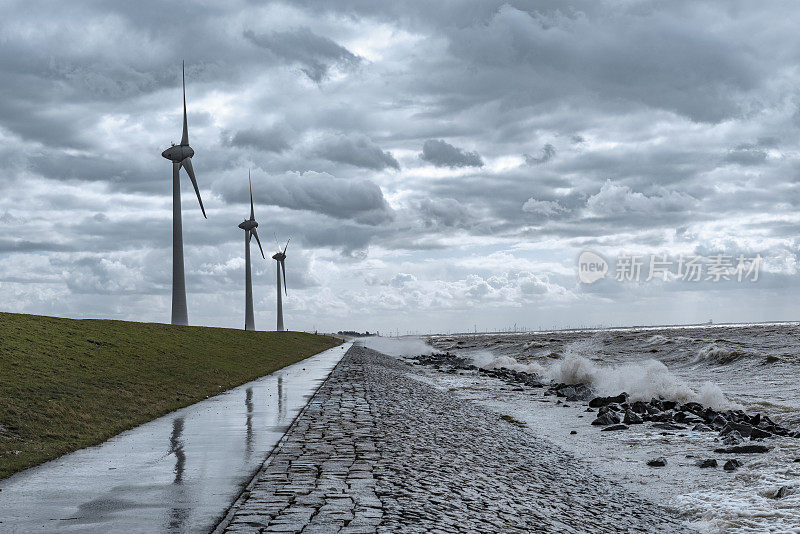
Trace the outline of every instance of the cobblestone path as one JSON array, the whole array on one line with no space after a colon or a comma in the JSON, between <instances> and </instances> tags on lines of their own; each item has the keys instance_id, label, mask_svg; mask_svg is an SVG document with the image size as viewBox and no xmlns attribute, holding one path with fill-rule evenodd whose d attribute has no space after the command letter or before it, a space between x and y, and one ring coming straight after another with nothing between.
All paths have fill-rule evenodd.
<instances>
[{"instance_id":1,"label":"cobblestone path","mask_svg":"<svg viewBox=\"0 0 800 534\"><path fill-rule=\"evenodd\" d=\"M236 507L225 533L285 532L322 533L435 532L684 532L684 528L671 512L626 492L622 487L591 473L582 462L522 429L477 406L412 378L413 369L398 360L355 345L326 380L256 478L254 487Z\"/></svg>"}]
</instances>

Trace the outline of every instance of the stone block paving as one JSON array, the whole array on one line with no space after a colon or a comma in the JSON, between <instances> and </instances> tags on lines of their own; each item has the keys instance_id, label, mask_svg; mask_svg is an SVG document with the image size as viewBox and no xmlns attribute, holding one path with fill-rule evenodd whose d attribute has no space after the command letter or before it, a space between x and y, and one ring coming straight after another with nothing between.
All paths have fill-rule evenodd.
<instances>
[{"instance_id":1,"label":"stone block paving","mask_svg":"<svg viewBox=\"0 0 800 534\"><path fill-rule=\"evenodd\" d=\"M256 478L247 498L237 506L225 533L293 532L358 534L392 532L447 533L474 532L510 533L519 532L684 532L688 529L669 511L628 493L619 485L592 473L582 462L533 435L529 430L518 428L485 409L412 378L415 369L395 359L354 345L325 381Z\"/></svg>"}]
</instances>

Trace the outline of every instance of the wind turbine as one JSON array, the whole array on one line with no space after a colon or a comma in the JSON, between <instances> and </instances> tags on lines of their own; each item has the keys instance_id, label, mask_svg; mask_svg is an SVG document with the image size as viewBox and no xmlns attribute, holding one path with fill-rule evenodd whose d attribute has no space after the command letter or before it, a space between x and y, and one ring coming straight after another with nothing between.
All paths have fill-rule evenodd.
<instances>
[{"instance_id":1,"label":"wind turbine","mask_svg":"<svg viewBox=\"0 0 800 534\"><path fill-rule=\"evenodd\" d=\"M189 146L186 104L185 77L184 63L182 61L183 109L183 131L180 146L173 143L171 147L162 152L162 156L173 162L173 181L172 185L173 197L173 265L172 288L172 324L188 325L183 253L180 181L180 172L181 166L185 169L194 187L203 215L207 219L193 169L191 159L195 151Z\"/></svg>"},{"instance_id":2,"label":"wind turbine","mask_svg":"<svg viewBox=\"0 0 800 534\"><path fill-rule=\"evenodd\" d=\"M276 267L277 269L277 331L284 331L284 327L282 307L282 296L280 291L281 287L281 272L283 272L283 285L285 293L286 291L285 262L286 257L285 253L289 243L290 239L287 242L282 252L275 236L276 245L278 248L278 252L271 257L277 261Z\"/></svg>"},{"instance_id":3,"label":"wind turbine","mask_svg":"<svg viewBox=\"0 0 800 534\"><path fill-rule=\"evenodd\" d=\"M245 248L246 270L246 298L245 321L245 330L255 330L254 321L251 268L250 253L250 244L251 236L255 237L262 255L265 258L264 254L257 231L258 224L254 217L254 209L253 202L252 185L250 177L250 172L248 172L248 178L250 185L250 219L246 219L237 226L245 231Z\"/></svg>"}]
</instances>

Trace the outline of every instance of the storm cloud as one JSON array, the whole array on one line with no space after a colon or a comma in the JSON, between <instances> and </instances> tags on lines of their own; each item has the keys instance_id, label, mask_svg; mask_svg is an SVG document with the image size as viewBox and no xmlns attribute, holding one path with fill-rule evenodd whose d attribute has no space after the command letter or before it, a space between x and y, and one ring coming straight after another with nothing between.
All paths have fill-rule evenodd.
<instances>
[{"instance_id":1,"label":"storm cloud","mask_svg":"<svg viewBox=\"0 0 800 534\"><path fill-rule=\"evenodd\" d=\"M0 172L0 300L8 311L160 321L169 319L172 197L170 164L159 154L180 137L182 113L180 64L185 59L189 131L198 181L209 218L203 219L188 180L181 176L189 317L194 324L240 326L243 285L241 218L249 214L247 176L250 169L262 241L291 239L285 319L291 328L341 330L498 328L512 324L555 326L603 323L679 322L794 318L800 250L799 74L796 67L798 7L788 0L754 4L742 1L609 3L601 1L370 2L305 0L234 4L181 3L165 19L162 3L146 0L135 4L83 2L50 5L32 17L26 2L6 2L0 28ZM760 253L764 258L764 285L623 285L609 280L591 288L577 283L575 259L586 248L611 258L622 252L643 254ZM256 325L272 324L275 292L272 262L255 262Z\"/></svg>"},{"instance_id":2,"label":"storm cloud","mask_svg":"<svg viewBox=\"0 0 800 534\"><path fill-rule=\"evenodd\" d=\"M438 167L480 167L484 164L482 159L477 152L468 152L452 145L443 140L428 140L424 143L420 159L433 164Z\"/></svg>"}]
</instances>

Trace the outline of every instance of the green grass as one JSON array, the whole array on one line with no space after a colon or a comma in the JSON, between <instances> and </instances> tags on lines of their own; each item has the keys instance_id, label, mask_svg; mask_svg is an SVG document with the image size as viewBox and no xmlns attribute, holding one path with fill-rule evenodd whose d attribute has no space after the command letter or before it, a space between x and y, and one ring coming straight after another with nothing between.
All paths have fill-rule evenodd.
<instances>
[{"instance_id":1,"label":"green grass","mask_svg":"<svg viewBox=\"0 0 800 534\"><path fill-rule=\"evenodd\" d=\"M99 443L123 431L185 406L270 373L340 343L336 338L295 332L247 332L240 330L101 320L78 320L18 314L0 313L0 480L18 471L84 447Z\"/></svg>"}]
</instances>

